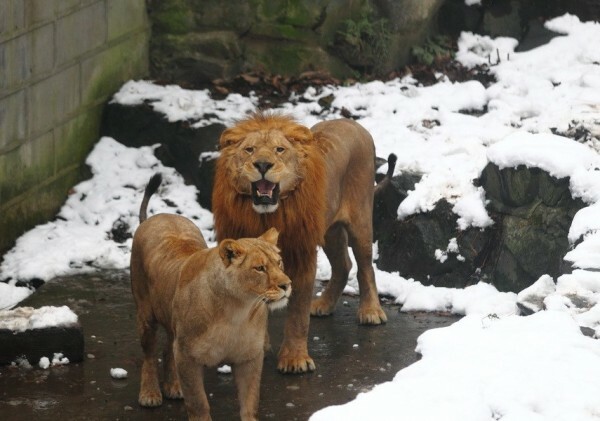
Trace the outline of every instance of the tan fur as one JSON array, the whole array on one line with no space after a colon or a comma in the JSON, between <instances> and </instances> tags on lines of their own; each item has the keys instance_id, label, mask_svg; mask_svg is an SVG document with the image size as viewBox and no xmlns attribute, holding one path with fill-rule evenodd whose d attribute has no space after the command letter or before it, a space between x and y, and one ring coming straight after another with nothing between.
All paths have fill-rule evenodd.
<instances>
[{"instance_id":1,"label":"tan fur","mask_svg":"<svg viewBox=\"0 0 600 421\"><path fill-rule=\"evenodd\" d=\"M221 155L217 163L212 201L218 239L254 236L273 226L280 232L279 242L287 273L294 282L294 294L290 300L283 341L279 354L278 369L283 372L302 372L314 370L315 366L306 349L310 314L321 316L331 314L345 286L351 265L347 250L350 243L357 260L360 291L359 322L363 324L380 324L387 320L378 300L372 264L372 217L375 155L372 138L366 130L353 121L344 119L319 123L310 130L286 116L258 113L224 131L220 139ZM253 206L250 185L263 177L257 167L257 162L269 163L270 167L263 179L279 184L281 192L276 210L266 213L258 213ZM332 265L332 278L322 296L311 303L316 267L316 248L322 245Z\"/></svg>"},{"instance_id":2,"label":"tan fur","mask_svg":"<svg viewBox=\"0 0 600 421\"><path fill-rule=\"evenodd\" d=\"M198 228L189 220L178 215L159 214L143 222L136 231L133 242L131 261L131 276L132 290L137 309L137 321L144 357L141 373L139 403L144 406L156 406L162 404L162 396L158 381L158 370L156 356L156 330L158 323L166 329L168 342L164 353L165 379L163 387L165 396L171 398L184 398L189 419L210 420L209 406L203 386L203 371L205 366L210 367L223 363L232 364L238 392L241 420L255 420L257 416L260 384L267 328L268 306L284 306L291 291L291 282L284 272L277 244L278 232L273 228L258 238L225 239L215 248L208 248Z\"/></svg>"}]
</instances>

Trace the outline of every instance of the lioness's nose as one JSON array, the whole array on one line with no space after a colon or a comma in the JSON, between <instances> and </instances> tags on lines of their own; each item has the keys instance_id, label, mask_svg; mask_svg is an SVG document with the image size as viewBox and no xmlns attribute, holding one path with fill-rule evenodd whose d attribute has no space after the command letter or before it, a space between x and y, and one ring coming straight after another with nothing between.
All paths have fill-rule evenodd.
<instances>
[{"instance_id":1,"label":"lioness's nose","mask_svg":"<svg viewBox=\"0 0 600 421\"><path fill-rule=\"evenodd\" d=\"M259 171L263 176L273 165L274 164L266 161L257 161L252 164L259 170Z\"/></svg>"},{"instance_id":2,"label":"lioness's nose","mask_svg":"<svg viewBox=\"0 0 600 421\"><path fill-rule=\"evenodd\" d=\"M280 284L278 287L284 291L284 292L287 291L290 286L287 282L286 284Z\"/></svg>"}]
</instances>

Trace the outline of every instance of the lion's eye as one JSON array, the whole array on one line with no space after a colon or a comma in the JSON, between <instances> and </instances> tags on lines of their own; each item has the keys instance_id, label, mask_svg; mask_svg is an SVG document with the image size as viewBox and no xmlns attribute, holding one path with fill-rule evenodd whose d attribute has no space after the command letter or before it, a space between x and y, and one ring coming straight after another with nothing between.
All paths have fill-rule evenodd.
<instances>
[{"instance_id":1,"label":"lion's eye","mask_svg":"<svg viewBox=\"0 0 600 421\"><path fill-rule=\"evenodd\" d=\"M245 150L248 154L252 154L254 152L254 148L252 147L246 147Z\"/></svg>"},{"instance_id":2,"label":"lion's eye","mask_svg":"<svg viewBox=\"0 0 600 421\"><path fill-rule=\"evenodd\" d=\"M266 270L265 266L261 265L262 266L258 266L253 269L257 270L259 272L265 272Z\"/></svg>"},{"instance_id":3,"label":"lion's eye","mask_svg":"<svg viewBox=\"0 0 600 421\"><path fill-rule=\"evenodd\" d=\"M276 150L277 153L283 153L285 150L285 148L283 147L277 147Z\"/></svg>"}]
</instances>

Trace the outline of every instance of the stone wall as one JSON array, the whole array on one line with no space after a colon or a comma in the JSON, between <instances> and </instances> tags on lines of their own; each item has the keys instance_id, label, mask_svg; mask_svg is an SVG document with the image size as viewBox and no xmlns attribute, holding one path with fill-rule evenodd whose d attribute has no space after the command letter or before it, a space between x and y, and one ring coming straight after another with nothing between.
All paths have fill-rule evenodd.
<instances>
[{"instance_id":1,"label":"stone wall","mask_svg":"<svg viewBox=\"0 0 600 421\"><path fill-rule=\"evenodd\" d=\"M151 46L151 67L153 78L195 86L217 79L229 79L243 72L259 72L273 75L296 76L305 71L325 71L338 78L357 77L367 74L376 76L397 68L408 61L412 47L423 42L431 32L437 10L445 0L204 0L148 0L149 14L153 27Z\"/></svg>"},{"instance_id":2,"label":"stone wall","mask_svg":"<svg viewBox=\"0 0 600 421\"><path fill-rule=\"evenodd\" d=\"M148 69L149 26L144 0L1 0L0 9L0 255L11 247L17 237L33 226L51 219L64 201L69 189L81 179L84 159L98 138L101 116L106 101L126 80L146 76Z\"/></svg>"}]
</instances>

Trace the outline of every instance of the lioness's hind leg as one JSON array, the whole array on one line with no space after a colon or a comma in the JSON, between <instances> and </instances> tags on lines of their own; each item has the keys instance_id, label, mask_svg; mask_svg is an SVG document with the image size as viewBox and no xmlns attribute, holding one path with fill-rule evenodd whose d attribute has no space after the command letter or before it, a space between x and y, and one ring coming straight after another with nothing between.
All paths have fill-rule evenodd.
<instances>
[{"instance_id":1,"label":"lioness's hind leg","mask_svg":"<svg viewBox=\"0 0 600 421\"><path fill-rule=\"evenodd\" d=\"M330 262L332 269L332 276L321 296L315 299L311 305L311 315L316 316L326 316L332 313L347 283L349 273L352 266L352 263L348 254L348 236L346 230L342 224L336 224L329 228L325 236L325 243L323 249Z\"/></svg>"},{"instance_id":2,"label":"lioness's hind leg","mask_svg":"<svg viewBox=\"0 0 600 421\"><path fill-rule=\"evenodd\" d=\"M163 357L165 380L163 386L164 396L170 399L182 399L183 397L175 363L173 347L174 345L174 338L172 333L167 333L167 341L164 352Z\"/></svg>"},{"instance_id":3,"label":"lioness's hind leg","mask_svg":"<svg viewBox=\"0 0 600 421\"><path fill-rule=\"evenodd\" d=\"M140 392L138 400L141 406L154 407L162 404L162 396L159 385L158 374L158 362L156 356L156 334L157 324L155 320L148 318L143 318L138 315L138 327L140 335L142 349L144 354L141 372Z\"/></svg>"},{"instance_id":4,"label":"lioness's hind leg","mask_svg":"<svg viewBox=\"0 0 600 421\"><path fill-rule=\"evenodd\" d=\"M348 227L350 242L357 264L357 275L359 287L360 298L358 314L358 320L360 324L373 325L377 325L387 322L387 317L380 304L376 285L372 259L372 233L371 218L369 217L367 222L356 225L351 225Z\"/></svg>"}]
</instances>

